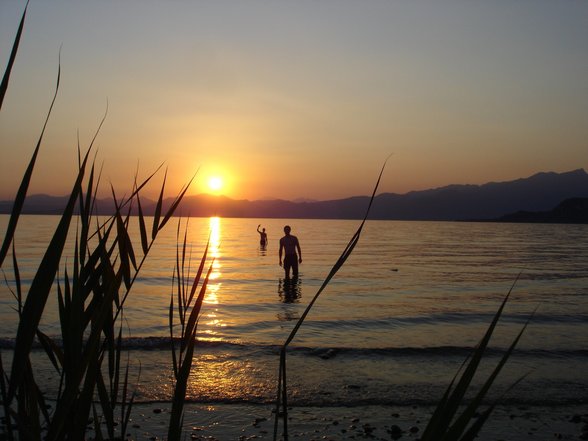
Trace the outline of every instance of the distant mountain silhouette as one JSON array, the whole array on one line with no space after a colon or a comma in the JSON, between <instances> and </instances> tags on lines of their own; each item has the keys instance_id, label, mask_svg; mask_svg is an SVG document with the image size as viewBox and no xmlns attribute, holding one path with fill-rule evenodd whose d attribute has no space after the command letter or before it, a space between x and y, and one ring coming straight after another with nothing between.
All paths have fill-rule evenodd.
<instances>
[{"instance_id":1,"label":"distant mountain silhouette","mask_svg":"<svg viewBox=\"0 0 588 441\"><path fill-rule=\"evenodd\" d=\"M504 182L493 182L482 185L453 185L422 191L415 191L404 194L384 193L375 197L370 219L411 220L444 220L497 219L506 214L520 211L535 212L548 211L566 199L577 198L588 198L588 174L582 169L561 173L539 173L527 178ZM177 213L186 216L208 216L261 218L362 219L369 202L369 196L359 196L336 200L295 202L283 200L235 200L222 196L201 195L185 197ZM38 213L57 214L65 205L66 198L42 195L28 197L23 210L24 213ZM112 213L113 203L106 199L98 201L99 214ZM141 201L145 214L151 214L155 204L151 201ZM0 213L9 213L12 202L0 201ZM170 204L172 199L165 201Z\"/></svg>"},{"instance_id":2,"label":"distant mountain silhouette","mask_svg":"<svg viewBox=\"0 0 588 441\"><path fill-rule=\"evenodd\" d=\"M571 198L564 201L551 210L547 211L534 212L526 211L520 211L502 216L495 221L502 222L537 223L561 223L584 224L588 224L588 198Z\"/></svg>"},{"instance_id":3,"label":"distant mountain silhouette","mask_svg":"<svg viewBox=\"0 0 588 441\"><path fill-rule=\"evenodd\" d=\"M505 182L476 185L452 185L436 189L409 193L405 195L380 195L386 201L378 201L374 208L374 217L418 220L491 219L517 211L542 211L549 210L565 199L576 197L588 197L588 174L582 169L563 173L538 173L528 178Z\"/></svg>"}]
</instances>

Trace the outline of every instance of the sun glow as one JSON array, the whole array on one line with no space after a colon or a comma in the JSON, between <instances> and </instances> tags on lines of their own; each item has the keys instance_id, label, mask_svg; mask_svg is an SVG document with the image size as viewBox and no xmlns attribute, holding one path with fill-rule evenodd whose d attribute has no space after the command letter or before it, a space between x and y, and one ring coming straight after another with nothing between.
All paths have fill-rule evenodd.
<instances>
[{"instance_id":1,"label":"sun glow","mask_svg":"<svg viewBox=\"0 0 588 441\"><path fill-rule=\"evenodd\" d=\"M220 191L223 187L223 181L221 177L217 176L213 176L209 178L208 183L208 187L211 191L216 192Z\"/></svg>"}]
</instances>

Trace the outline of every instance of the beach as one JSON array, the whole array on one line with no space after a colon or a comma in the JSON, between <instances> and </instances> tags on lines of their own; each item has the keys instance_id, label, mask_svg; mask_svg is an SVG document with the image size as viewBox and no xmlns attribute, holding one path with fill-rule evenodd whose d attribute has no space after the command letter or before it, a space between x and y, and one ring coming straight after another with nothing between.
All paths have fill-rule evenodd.
<instances>
[{"instance_id":1,"label":"beach","mask_svg":"<svg viewBox=\"0 0 588 441\"><path fill-rule=\"evenodd\" d=\"M290 439L311 440L354 440L361 439L384 440L397 439L418 440L432 412L432 408L416 406L367 406L359 407L293 407L288 412L288 431ZM584 406L553 407L549 406L498 406L493 413L477 439L481 441L524 441L529 439L539 441L588 439L588 408ZM184 434L187 439L204 441L257 440L273 440L274 422L274 407L270 405L230 404L186 404ZM127 433L131 439L138 441L165 440L171 404L162 402L134 405L133 418ZM281 419L278 434L283 432Z\"/></svg>"}]
</instances>

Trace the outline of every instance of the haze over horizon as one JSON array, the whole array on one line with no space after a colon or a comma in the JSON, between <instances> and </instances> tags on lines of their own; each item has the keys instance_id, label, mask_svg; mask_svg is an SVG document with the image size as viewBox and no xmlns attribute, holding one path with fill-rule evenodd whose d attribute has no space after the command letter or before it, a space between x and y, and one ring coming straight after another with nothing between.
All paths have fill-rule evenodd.
<instances>
[{"instance_id":1,"label":"haze over horizon","mask_svg":"<svg viewBox=\"0 0 588 441\"><path fill-rule=\"evenodd\" d=\"M30 1L24 31L0 119L0 199L12 199L37 140L54 91L60 46L62 75L59 95L47 130L29 193L68 194L77 168L77 132L83 149L88 145L109 101L106 122L97 140L97 164L103 167L103 194L108 195L110 182L121 195L129 189L138 166L140 176L147 176L163 162L169 169L169 192L174 192L199 169L191 194L216 193L235 199L304 199L327 200L369 194L385 157L391 154L379 191L399 194L456 184L480 184L524 178L540 172L565 172L588 167L587 82L588 1L574 0L563 2L525 0L511 3L418 0L410 2L303 1L294 3L246 2L73 2L62 0L48 2ZM25 1L0 2L0 60L6 65Z\"/></svg>"}]
</instances>

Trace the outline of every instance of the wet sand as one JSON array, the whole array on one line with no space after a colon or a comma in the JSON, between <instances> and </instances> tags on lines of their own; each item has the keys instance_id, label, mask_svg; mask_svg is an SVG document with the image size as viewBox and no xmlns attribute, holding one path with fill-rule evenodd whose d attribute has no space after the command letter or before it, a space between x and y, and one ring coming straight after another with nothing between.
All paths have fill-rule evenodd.
<instances>
[{"instance_id":1,"label":"wet sand","mask_svg":"<svg viewBox=\"0 0 588 441\"><path fill-rule=\"evenodd\" d=\"M311 407L291 408L288 417L288 431L290 439L309 440L356 440L360 439L383 440L418 440L433 410L416 406L404 407L366 406L362 407ZM535 440L539 441L588 439L588 405L559 407L500 407L496 409L477 439L481 441L514 441ZM253 440L273 440L274 423L273 406L265 405L219 404L201 405L187 404L185 411L185 439L198 441ZM133 418L127 431L127 439L142 441L165 440L167 433L167 427L171 405L167 403L135 404ZM279 433L283 432L283 423L280 419Z\"/></svg>"}]
</instances>

